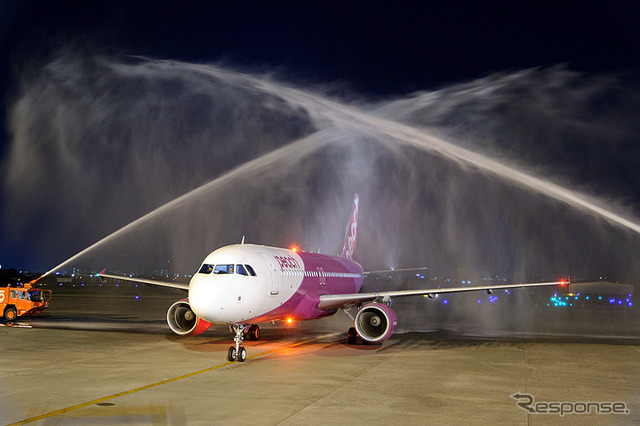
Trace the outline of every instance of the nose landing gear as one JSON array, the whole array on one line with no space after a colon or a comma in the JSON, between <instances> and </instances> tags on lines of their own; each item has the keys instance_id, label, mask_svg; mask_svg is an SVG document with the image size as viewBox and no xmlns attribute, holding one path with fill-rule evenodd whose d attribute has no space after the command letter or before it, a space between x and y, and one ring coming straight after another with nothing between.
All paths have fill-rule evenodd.
<instances>
[{"instance_id":1,"label":"nose landing gear","mask_svg":"<svg viewBox=\"0 0 640 426\"><path fill-rule=\"evenodd\" d=\"M244 333L247 326L243 324L234 324L230 327L235 334L234 340L235 342L235 346L229 347L227 359L231 362L235 361L244 362L246 359L246 349L241 346L244 338Z\"/></svg>"},{"instance_id":2,"label":"nose landing gear","mask_svg":"<svg viewBox=\"0 0 640 426\"><path fill-rule=\"evenodd\" d=\"M257 324L248 325L244 324L234 324L230 326L230 330L235 333L234 342L235 340L235 346L229 347L227 358L231 362L235 361L244 362L246 359L246 349L241 344L246 336L249 340L258 340L260 335L260 330Z\"/></svg>"}]
</instances>

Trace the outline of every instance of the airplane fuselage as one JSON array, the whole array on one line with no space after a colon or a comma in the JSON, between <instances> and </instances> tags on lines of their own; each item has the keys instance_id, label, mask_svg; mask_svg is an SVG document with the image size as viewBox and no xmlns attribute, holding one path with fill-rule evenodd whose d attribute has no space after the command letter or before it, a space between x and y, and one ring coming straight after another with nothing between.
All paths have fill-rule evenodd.
<instances>
[{"instance_id":1,"label":"airplane fuselage","mask_svg":"<svg viewBox=\"0 0 640 426\"><path fill-rule=\"evenodd\" d=\"M194 275L189 285L189 303L195 314L207 322L218 324L257 323L290 319L307 320L332 315L337 309L318 309L319 295L358 293L363 284L363 269L357 262L343 257L304 252L295 252L289 249L247 244L241 244L219 248L206 257L198 273Z\"/></svg>"}]
</instances>

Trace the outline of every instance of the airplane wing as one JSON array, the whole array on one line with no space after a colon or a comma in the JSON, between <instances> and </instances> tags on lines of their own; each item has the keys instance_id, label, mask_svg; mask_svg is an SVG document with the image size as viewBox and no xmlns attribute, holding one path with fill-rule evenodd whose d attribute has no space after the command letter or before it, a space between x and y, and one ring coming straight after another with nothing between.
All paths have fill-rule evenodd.
<instances>
[{"instance_id":1,"label":"airplane wing","mask_svg":"<svg viewBox=\"0 0 640 426\"><path fill-rule=\"evenodd\" d=\"M561 281L537 283L515 284L467 287L442 288L432 289L401 290L397 291L385 291L369 293L338 294L334 295L321 295L318 308L323 309L327 309L361 303L374 301L387 302L394 297L399 297L421 295L430 295L435 296L442 293L454 293L476 291L490 291L504 289L511 289L529 287L534 287L558 285L566 285L567 281L561 280Z\"/></svg>"},{"instance_id":2,"label":"airplane wing","mask_svg":"<svg viewBox=\"0 0 640 426\"><path fill-rule=\"evenodd\" d=\"M138 283L142 283L160 286L176 288L184 290L189 290L189 285L185 283L170 282L160 281L138 278L134 278L123 276L117 275L105 274L104 270L98 274L100 278L108 278Z\"/></svg>"}]
</instances>

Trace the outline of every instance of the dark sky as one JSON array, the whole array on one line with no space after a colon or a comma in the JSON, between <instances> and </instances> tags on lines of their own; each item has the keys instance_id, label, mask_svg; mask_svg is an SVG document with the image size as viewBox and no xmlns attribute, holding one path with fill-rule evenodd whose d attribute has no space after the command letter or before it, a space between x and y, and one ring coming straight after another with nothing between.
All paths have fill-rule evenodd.
<instances>
[{"instance_id":1,"label":"dark sky","mask_svg":"<svg viewBox=\"0 0 640 426\"><path fill-rule=\"evenodd\" d=\"M276 68L306 81L319 82L345 81L360 92L382 95L399 94L481 76L491 72L567 63L575 70L591 72L636 68L640 60L640 5L631 1L521 1L337 2L323 1L261 2L73 1L7 1L2 6L1 55L3 72L24 60L47 54L71 42L100 50L203 62L223 59L237 65L269 69Z\"/></svg>"},{"instance_id":2,"label":"dark sky","mask_svg":"<svg viewBox=\"0 0 640 426\"><path fill-rule=\"evenodd\" d=\"M18 75L35 64L44 63L63 48L70 47L103 53L139 55L196 62L222 62L234 67L254 71L275 71L286 79L307 84L339 84L350 92L373 99L398 97L419 90L427 90L501 71L566 64L570 69L590 74L635 71L640 67L640 3L633 1L414 1L410 2L276 1L204 2L133 1L4 0L0 5L0 95L3 99L0 141L0 160L4 157L9 141L6 114L18 87ZM4 267L20 267L24 257L9 255L15 249L0 243L0 263Z\"/></svg>"}]
</instances>

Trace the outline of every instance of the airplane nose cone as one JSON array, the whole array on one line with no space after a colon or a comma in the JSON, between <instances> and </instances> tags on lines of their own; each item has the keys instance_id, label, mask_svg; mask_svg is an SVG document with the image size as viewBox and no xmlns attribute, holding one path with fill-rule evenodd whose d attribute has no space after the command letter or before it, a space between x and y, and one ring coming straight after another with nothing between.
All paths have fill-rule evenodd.
<instances>
[{"instance_id":1,"label":"airplane nose cone","mask_svg":"<svg viewBox=\"0 0 640 426\"><path fill-rule=\"evenodd\" d=\"M193 311L197 316L210 322L215 322L215 312L221 308L218 305L220 298L216 296L215 286L205 278L200 278L196 279L195 277L190 283L188 295L189 303Z\"/></svg>"}]
</instances>

